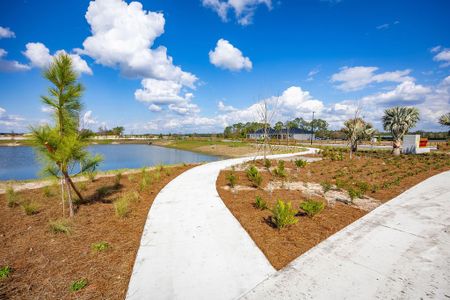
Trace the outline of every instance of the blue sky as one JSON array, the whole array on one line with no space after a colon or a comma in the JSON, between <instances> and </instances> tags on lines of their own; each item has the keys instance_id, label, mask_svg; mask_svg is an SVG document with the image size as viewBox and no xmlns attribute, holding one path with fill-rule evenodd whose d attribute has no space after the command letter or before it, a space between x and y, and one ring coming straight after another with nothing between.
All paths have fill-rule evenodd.
<instances>
[{"instance_id":1,"label":"blue sky","mask_svg":"<svg viewBox=\"0 0 450 300\"><path fill-rule=\"evenodd\" d=\"M26 131L29 126L51 121L50 114L43 109L39 96L45 94L48 84L40 75L55 53L62 50L72 55L86 90L83 100L85 105L84 126L89 128L125 126L127 133L150 132L221 132L224 126L240 121L257 121L258 102L264 99L276 107L277 113L274 121L298 117L311 118L312 111L329 122L333 128L340 128L344 120L352 116L358 106L364 117L380 128L380 119L385 108L394 105L411 105L420 108L422 120L417 129L445 130L437 124L438 116L450 110L450 1L390 1L314 0L292 1L250 0L158 0L134 2L117 0L73 1L24 1L8 0L0 2L0 131Z\"/></svg>"}]
</instances>

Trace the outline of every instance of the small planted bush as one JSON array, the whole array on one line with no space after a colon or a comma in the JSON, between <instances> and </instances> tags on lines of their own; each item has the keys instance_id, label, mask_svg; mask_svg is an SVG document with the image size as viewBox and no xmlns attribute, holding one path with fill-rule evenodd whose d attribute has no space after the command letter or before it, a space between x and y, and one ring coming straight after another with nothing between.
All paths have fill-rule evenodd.
<instances>
[{"instance_id":1,"label":"small planted bush","mask_svg":"<svg viewBox=\"0 0 450 300\"><path fill-rule=\"evenodd\" d=\"M84 288L88 285L88 283L87 279L83 278L78 280L77 280L73 282L72 283L70 286L70 290L71 292L75 292L80 290Z\"/></svg>"},{"instance_id":2,"label":"small planted bush","mask_svg":"<svg viewBox=\"0 0 450 300\"><path fill-rule=\"evenodd\" d=\"M12 187L8 187L6 190L6 198L8 207L14 207L18 205L19 204L18 197L17 193L15 191Z\"/></svg>"},{"instance_id":3,"label":"small planted bush","mask_svg":"<svg viewBox=\"0 0 450 300\"><path fill-rule=\"evenodd\" d=\"M44 186L42 190L43 190L43 193L45 197L52 197L54 195L50 186Z\"/></svg>"},{"instance_id":4,"label":"small planted bush","mask_svg":"<svg viewBox=\"0 0 450 300\"><path fill-rule=\"evenodd\" d=\"M323 181L325 182L321 182L321 185L323 189L324 193L325 193L331 190L332 188L332 184L327 181Z\"/></svg>"},{"instance_id":5,"label":"small planted bush","mask_svg":"<svg viewBox=\"0 0 450 300\"><path fill-rule=\"evenodd\" d=\"M21 204L22 208L24 211L26 215L33 215L38 213L39 211L39 206L35 203L31 201L26 201Z\"/></svg>"},{"instance_id":6,"label":"small planted bush","mask_svg":"<svg viewBox=\"0 0 450 300\"><path fill-rule=\"evenodd\" d=\"M275 175L276 175L283 178L287 176L287 173L285 169L285 162L283 160L279 160L281 161L278 161L278 164L274 171Z\"/></svg>"},{"instance_id":7,"label":"small planted bush","mask_svg":"<svg viewBox=\"0 0 450 300\"><path fill-rule=\"evenodd\" d=\"M0 267L0 279L6 279L11 273L12 272L10 267L8 266L4 266Z\"/></svg>"},{"instance_id":8,"label":"small planted bush","mask_svg":"<svg viewBox=\"0 0 450 300\"><path fill-rule=\"evenodd\" d=\"M291 207L291 203L286 203L282 200L278 200L276 205L275 206L272 210L272 214L271 219L272 223L279 229L281 229L294 224L298 221L295 217L298 211L294 209Z\"/></svg>"},{"instance_id":9,"label":"small planted bush","mask_svg":"<svg viewBox=\"0 0 450 300\"><path fill-rule=\"evenodd\" d=\"M267 203L263 200L261 196L256 196L255 202L254 206L257 208L261 210L264 210L268 208Z\"/></svg>"},{"instance_id":10,"label":"small planted bush","mask_svg":"<svg viewBox=\"0 0 450 300\"><path fill-rule=\"evenodd\" d=\"M101 241L103 242L94 243L91 245L91 249L94 251L99 252L104 251L109 249L110 247L109 243L107 242Z\"/></svg>"},{"instance_id":11,"label":"small planted bush","mask_svg":"<svg viewBox=\"0 0 450 300\"><path fill-rule=\"evenodd\" d=\"M122 173L120 172L116 174L114 178L114 185L115 187L119 187L121 185Z\"/></svg>"},{"instance_id":12,"label":"small planted bush","mask_svg":"<svg viewBox=\"0 0 450 300\"><path fill-rule=\"evenodd\" d=\"M324 203L320 201L310 200L306 200L306 201L300 204L300 208L310 217L313 217L324 209L325 205Z\"/></svg>"},{"instance_id":13,"label":"small planted bush","mask_svg":"<svg viewBox=\"0 0 450 300\"><path fill-rule=\"evenodd\" d=\"M71 229L69 221L66 219L56 219L58 220L50 221L49 224L50 230L54 233L60 233L69 234L71 233Z\"/></svg>"},{"instance_id":14,"label":"small planted bush","mask_svg":"<svg viewBox=\"0 0 450 300\"><path fill-rule=\"evenodd\" d=\"M298 159L294 161L297 168L302 168L306 166L307 165L307 161L300 159Z\"/></svg>"},{"instance_id":15,"label":"small planted bush","mask_svg":"<svg viewBox=\"0 0 450 300\"><path fill-rule=\"evenodd\" d=\"M125 195L121 197L114 202L114 207L116 215L121 218L124 218L128 216L131 210L130 207L130 199L128 195Z\"/></svg>"},{"instance_id":16,"label":"small planted bush","mask_svg":"<svg viewBox=\"0 0 450 300\"><path fill-rule=\"evenodd\" d=\"M150 174L146 172L143 172L142 175L141 182L140 180L139 190L142 191L146 189L152 182L152 180Z\"/></svg>"},{"instance_id":17,"label":"small planted bush","mask_svg":"<svg viewBox=\"0 0 450 300\"><path fill-rule=\"evenodd\" d=\"M233 171L231 171L226 177L227 182L228 180L228 185L232 188L234 188L236 184L237 180L237 179Z\"/></svg>"},{"instance_id":18,"label":"small planted bush","mask_svg":"<svg viewBox=\"0 0 450 300\"><path fill-rule=\"evenodd\" d=\"M352 201L357 198L361 198L362 196L361 190L360 192L359 190L354 188L350 188L348 191L349 196L351 200Z\"/></svg>"},{"instance_id":19,"label":"small planted bush","mask_svg":"<svg viewBox=\"0 0 450 300\"><path fill-rule=\"evenodd\" d=\"M255 187L260 187L262 182L262 177L261 175L255 166L251 165L246 171L246 172L248 179L252 182Z\"/></svg>"},{"instance_id":20,"label":"small planted bush","mask_svg":"<svg viewBox=\"0 0 450 300\"><path fill-rule=\"evenodd\" d=\"M271 161L269 159L265 159L264 161L264 165L266 169L269 169L272 165Z\"/></svg>"}]
</instances>

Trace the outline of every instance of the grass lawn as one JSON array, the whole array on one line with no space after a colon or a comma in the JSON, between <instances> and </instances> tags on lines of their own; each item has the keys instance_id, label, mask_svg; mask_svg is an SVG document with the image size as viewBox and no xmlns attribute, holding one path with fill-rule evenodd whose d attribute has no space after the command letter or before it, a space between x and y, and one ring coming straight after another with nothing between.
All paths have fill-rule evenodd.
<instances>
[{"instance_id":1,"label":"grass lawn","mask_svg":"<svg viewBox=\"0 0 450 300\"><path fill-rule=\"evenodd\" d=\"M77 202L75 217L71 220L61 219L62 209L60 198L60 190L58 186L25 190L14 193L0 195L0 270L9 270L0 280L0 299L124 299L141 236L148 212L156 195L172 179L193 166L160 167L155 170L122 176L119 182L117 176L99 178L93 181L76 182L87 202Z\"/></svg>"},{"instance_id":2,"label":"grass lawn","mask_svg":"<svg viewBox=\"0 0 450 300\"><path fill-rule=\"evenodd\" d=\"M431 176L450 169L450 158L449 154L403 155L397 158L385 151L375 151L359 152L351 160L345 149L326 150L320 155L310 156L323 159L304 165L298 161L296 166L294 159L284 160L284 171L278 165L280 161L270 160L270 167L263 161L252 162L221 171L216 183L219 194L226 205L250 235L276 269L280 269L296 258L328 237L361 217L371 210ZM293 224L281 229L276 228L278 218L273 211L279 199L291 204L292 215L290 220ZM248 171L253 164L257 171ZM290 211L285 208L284 213ZM235 184L231 187L231 181Z\"/></svg>"}]
</instances>

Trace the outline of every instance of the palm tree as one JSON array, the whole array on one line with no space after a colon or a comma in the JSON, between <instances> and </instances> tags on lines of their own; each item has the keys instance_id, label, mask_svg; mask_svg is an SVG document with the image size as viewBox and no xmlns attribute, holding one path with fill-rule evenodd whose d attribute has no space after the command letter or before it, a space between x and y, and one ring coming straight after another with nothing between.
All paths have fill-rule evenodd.
<instances>
[{"instance_id":1,"label":"palm tree","mask_svg":"<svg viewBox=\"0 0 450 300\"><path fill-rule=\"evenodd\" d=\"M420 119L418 109L413 107L401 107L397 106L397 107L390 108L385 110L385 114L382 119L384 130L391 132L393 139L393 154L397 156L400 155L400 149L402 142L403 137L410 129L414 127Z\"/></svg>"},{"instance_id":2,"label":"palm tree","mask_svg":"<svg viewBox=\"0 0 450 300\"><path fill-rule=\"evenodd\" d=\"M59 54L54 60L47 70L46 69L43 76L55 85L49 88L49 96L42 96L41 98L43 103L51 107L53 111L55 122L54 126L45 125L40 127L31 128L34 142L41 156L44 166L43 173L54 176L60 179L61 183L63 207L63 215L64 213L64 183L66 187L69 203L69 214L72 218L74 212L71 194L71 189L75 192L80 200L84 200L71 178L72 175L95 169L101 160L99 156L91 157L85 149L87 145L89 136L86 131L79 130L79 119L82 105L80 100L84 89L82 85L77 83L78 75L73 69L72 60L67 54Z\"/></svg>"},{"instance_id":3,"label":"palm tree","mask_svg":"<svg viewBox=\"0 0 450 300\"><path fill-rule=\"evenodd\" d=\"M358 147L358 143L362 140L370 139L373 135L375 133L375 129L373 128L372 124L367 122L355 114L355 118L350 119L344 122L344 127L342 130L346 136L347 140L349 141L350 147L350 158L352 157L352 153L356 152Z\"/></svg>"},{"instance_id":4,"label":"palm tree","mask_svg":"<svg viewBox=\"0 0 450 300\"><path fill-rule=\"evenodd\" d=\"M439 123L444 126L450 126L450 111L449 113L442 115L439 119Z\"/></svg>"}]
</instances>

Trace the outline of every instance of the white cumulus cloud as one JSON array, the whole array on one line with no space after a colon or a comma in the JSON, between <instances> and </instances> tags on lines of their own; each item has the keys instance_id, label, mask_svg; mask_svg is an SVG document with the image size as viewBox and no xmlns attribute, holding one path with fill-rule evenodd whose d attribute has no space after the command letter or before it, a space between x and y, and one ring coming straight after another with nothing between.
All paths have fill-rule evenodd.
<instances>
[{"instance_id":1,"label":"white cumulus cloud","mask_svg":"<svg viewBox=\"0 0 450 300\"><path fill-rule=\"evenodd\" d=\"M440 68L441 67L445 67L450 66L450 49L447 49L440 46L436 46L431 49L431 52L436 54L433 58L434 61L441 62Z\"/></svg>"},{"instance_id":2,"label":"white cumulus cloud","mask_svg":"<svg viewBox=\"0 0 450 300\"><path fill-rule=\"evenodd\" d=\"M42 43L38 42L36 43L32 42L26 44L26 50L22 53L30 60L30 64L32 67L43 68L47 68L52 61L54 57L62 53L68 54L71 57L73 65L75 71L79 73L84 73L90 75L94 74L93 73L86 61L81 58L78 54L72 53L68 53L64 50L60 50L56 51L54 55L50 55L50 50Z\"/></svg>"},{"instance_id":3,"label":"white cumulus cloud","mask_svg":"<svg viewBox=\"0 0 450 300\"><path fill-rule=\"evenodd\" d=\"M10 28L0 26L0 39L3 38L13 38L15 37L15 33L14 32L10 30Z\"/></svg>"},{"instance_id":4,"label":"white cumulus cloud","mask_svg":"<svg viewBox=\"0 0 450 300\"><path fill-rule=\"evenodd\" d=\"M235 47L228 41L224 39L219 39L215 49L209 52L209 57L211 64L221 68L231 70L231 71L250 70L252 69L252 63L248 57L244 57L242 53L239 49Z\"/></svg>"},{"instance_id":5,"label":"white cumulus cloud","mask_svg":"<svg viewBox=\"0 0 450 300\"><path fill-rule=\"evenodd\" d=\"M96 63L111 67L119 67L123 74L130 77L153 78L161 80L168 80L178 82L186 86L193 87L198 78L194 75L184 71L179 67L174 65L172 57L167 55L167 49L163 46L152 49L155 39L164 33L165 20L163 14L144 10L142 4L134 1L130 3L120 0L97 0L91 1L85 16L91 28L92 35L85 39L83 43L84 49L78 49L78 53L87 55L95 59Z\"/></svg>"},{"instance_id":6,"label":"white cumulus cloud","mask_svg":"<svg viewBox=\"0 0 450 300\"><path fill-rule=\"evenodd\" d=\"M208 7L214 10L220 17L224 22L228 21L228 13L230 10L234 11L237 20L239 24L244 25L248 25L252 23L253 17L256 10L259 5L266 5L268 9L272 8L272 0L202 0L203 6Z\"/></svg>"},{"instance_id":7,"label":"white cumulus cloud","mask_svg":"<svg viewBox=\"0 0 450 300\"><path fill-rule=\"evenodd\" d=\"M411 72L409 69L390 72L378 73L379 74L374 73L380 68L376 67L368 67L364 66L350 67L345 67L341 68L339 72L332 75L331 81L339 83L336 87L341 90L346 91L353 91L360 90L366 87L372 83L391 82L395 82L414 81L414 77L408 76Z\"/></svg>"},{"instance_id":8,"label":"white cumulus cloud","mask_svg":"<svg viewBox=\"0 0 450 300\"><path fill-rule=\"evenodd\" d=\"M3 72L11 72L26 71L30 69L29 65L22 64L17 61L13 60L7 60L3 58L8 54L6 50L0 48L0 71Z\"/></svg>"}]
</instances>

